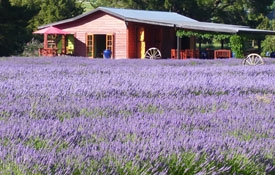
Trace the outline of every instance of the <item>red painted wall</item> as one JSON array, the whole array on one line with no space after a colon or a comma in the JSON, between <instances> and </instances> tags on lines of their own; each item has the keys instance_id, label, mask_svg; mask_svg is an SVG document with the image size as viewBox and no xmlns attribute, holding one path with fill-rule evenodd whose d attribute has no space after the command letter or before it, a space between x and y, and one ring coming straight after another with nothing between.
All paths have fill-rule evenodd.
<instances>
[{"instance_id":1,"label":"red painted wall","mask_svg":"<svg viewBox=\"0 0 275 175\"><path fill-rule=\"evenodd\" d=\"M99 11L75 21L62 24L56 26L67 32L74 34L75 38L75 47L74 54L77 56L86 56L86 34L114 34L114 47L113 58L117 59L130 58L138 58L140 50L138 48L138 27L144 27L145 31L145 35L146 51L150 47L158 47L162 54L163 58L170 58L171 49L176 47L176 32L174 28L165 27L161 26L130 22L126 22L123 20L113 16L101 11Z\"/></svg>"},{"instance_id":2,"label":"red painted wall","mask_svg":"<svg viewBox=\"0 0 275 175\"><path fill-rule=\"evenodd\" d=\"M57 26L65 31L75 35L75 49L74 54L78 56L86 56L86 34L113 34L114 36L114 53L113 57L116 58L125 58L127 57L126 40L126 35L127 27L124 21L122 20L107 14L99 11L76 21L60 25Z\"/></svg>"}]
</instances>

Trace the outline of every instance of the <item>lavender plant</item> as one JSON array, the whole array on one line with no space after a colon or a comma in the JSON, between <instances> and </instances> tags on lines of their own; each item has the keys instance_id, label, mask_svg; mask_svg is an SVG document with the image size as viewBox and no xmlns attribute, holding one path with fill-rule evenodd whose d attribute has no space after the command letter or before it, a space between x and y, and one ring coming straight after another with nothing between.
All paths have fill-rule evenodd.
<instances>
[{"instance_id":1,"label":"lavender plant","mask_svg":"<svg viewBox=\"0 0 275 175\"><path fill-rule=\"evenodd\" d=\"M274 124L275 86L275 72L274 61L270 59L265 60L265 65L254 67L241 66L241 60L236 59L216 60L188 60L184 61L170 60L93 60L78 57L32 58L11 57L0 60L0 166L0 174L154 174L274 174L275 132Z\"/></svg>"}]
</instances>

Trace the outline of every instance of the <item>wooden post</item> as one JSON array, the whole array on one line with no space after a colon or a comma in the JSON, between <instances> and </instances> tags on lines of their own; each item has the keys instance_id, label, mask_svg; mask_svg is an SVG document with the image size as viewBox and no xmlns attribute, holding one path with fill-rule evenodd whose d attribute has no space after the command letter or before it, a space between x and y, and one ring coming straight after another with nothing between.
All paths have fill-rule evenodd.
<instances>
[{"instance_id":1,"label":"wooden post","mask_svg":"<svg viewBox=\"0 0 275 175\"><path fill-rule=\"evenodd\" d=\"M61 54L66 54L66 48L65 35L62 35L62 47Z\"/></svg>"},{"instance_id":2,"label":"wooden post","mask_svg":"<svg viewBox=\"0 0 275 175\"><path fill-rule=\"evenodd\" d=\"M177 57L176 55L177 59L180 59L180 49L181 51L180 44L180 38L181 37L177 36Z\"/></svg>"},{"instance_id":3,"label":"wooden post","mask_svg":"<svg viewBox=\"0 0 275 175\"><path fill-rule=\"evenodd\" d=\"M201 52L201 43L202 45L201 37L199 37L199 52Z\"/></svg>"},{"instance_id":4,"label":"wooden post","mask_svg":"<svg viewBox=\"0 0 275 175\"><path fill-rule=\"evenodd\" d=\"M261 54L261 39L257 39L258 50L258 54Z\"/></svg>"},{"instance_id":5,"label":"wooden post","mask_svg":"<svg viewBox=\"0 0 275 175\"><path fill-rule=\"evenodd\" d=\"M48 48L48 41L47 37L48 37L46 33L44 35L44 49Z\"/></svg>"}]
</instances>

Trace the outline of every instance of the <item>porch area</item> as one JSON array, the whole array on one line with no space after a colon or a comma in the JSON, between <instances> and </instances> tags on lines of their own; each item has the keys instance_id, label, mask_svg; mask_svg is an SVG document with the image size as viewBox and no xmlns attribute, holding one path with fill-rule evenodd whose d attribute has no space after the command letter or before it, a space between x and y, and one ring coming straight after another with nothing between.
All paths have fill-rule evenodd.
<instances>
[{"instance_id":1,"label":"porch area","mask_svg":"<svg viewBox=\"0 0 275 175\"><path fill-rule=\"evenodd\" d=\"M224 49L214 50L207 50L201 51L198 49L184 49L179 51L179 58L178 57L177 53L177 49L171 49L171 59L180 59L196 58L209 59L226 58L231 58L231 50Z\"/></svg>"},{"instance_id":2,"label":"porch area","mask_svg":"<svg viewBox=\"0 0 275 175\"><path fill-rule=\"evenodd\" d=\"M43 48L39 48L38 51L38 55L41 56L46 56L51 57L60 55L73 54L74 50L74 36L58 28L50 26L46 28L33 32L33 34L43 34L44 36L44 43Z\"/></svg>"}]
</instances>

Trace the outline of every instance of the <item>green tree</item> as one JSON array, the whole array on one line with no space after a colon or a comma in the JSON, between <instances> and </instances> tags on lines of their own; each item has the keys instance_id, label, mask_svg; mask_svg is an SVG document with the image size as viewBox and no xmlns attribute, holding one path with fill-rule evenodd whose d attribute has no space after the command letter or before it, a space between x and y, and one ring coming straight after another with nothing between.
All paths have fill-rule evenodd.
<instances>
[{"instance_id":1,"label":"green tree","mask_svg":"<svg viewBox=\"0 0 275 175\"><path fill-rule=\"evenodd\" d=\"M171 9L182 14L198 20L203 21L223 23L244 25L248 25L254 27L256 27L259 23L261 19L257 18L262 15L260 14L266 15L268 12L268 7L272 4L273 0L263 0L259 1L253 0L254 1L244 0L198 0L190 1L170 0L166 0L165 5L167 9Z\"/></svg>"},{"instance_id":2,"label":"green tree","mask_svg":"<svg viewBox=\"0 0 275 175\"><path fill-rule=\"evenodd\" d=\"M15 5L16 6L23 6L36 12L37 13L33 15L33 17L29 22L29 27L33 29L37 28L38 26L50 23L69 18L82 14L84 10L81 3L80 2L79 4L77 0L11 0L11 4Z\"/></svg>"},{"instance_id":3,"label":"green tree","mask_svg":"<svg viewBox=\"0 0 275 175\"><path fill-rule=\"evenodd\" d=\"M38 26L61 20L73 17L82 14L83 10L81 3L77 3L76 0L9 0L0 0L0 56L4 56L15 55L22 53L25 44L33 38L32 31L36 29Z\"/></svg>"},{"instance_id":4,"label":"green tree","mask_svg":"<svg viewBox=\"0 0 275 175\"><path fill-rule=\"evenodd\" d=\"M84 10L81 5L81 3L76 3L76 0L37 0L36 4L37 3L39 4L40 10L38 14L32 19L33 26L35 27L46 24L73 17L82 14Z\"/></svg>"},{"instance_id":5,"label":"green tree","mask_svg":"<svg viewBox=\"0 0 275 175\"><path fill-rule=\"evenodd\" d=\"M273 35L267 35L264 40L261 45L262 46L262 50L261 55L265 55L266 53L270 53L275 51L275 36ZM258 27L260 29L271 30L275 30L275 19L271 20L270 20L266 17Z\"/></svg>"},{"instance_id":6,"label":"green tree","mask_svg":"<svg viewBox=\"0 0 275 175\"><path fill-rule=\"evenodd\" d=\"M235 54L235 57L238 58L243 58L244 54L244 46L243 48L244 44L243 37L239 35L232 35L230 38L230 45L232 52L236 53Z\"/></svg>"},{"instance_id":7,"label":"green tree","mask_svg":"<svg viewBox=\"0 0 275 175\"><path fill-rule=\"evenodd\" d=\"M127 8L135 9L150 10L167 10L164 5L164 1L166 0L91 0L90 2L93 7L96 8L100 6L112 7Z\"/></svg>"},{"instance_id":8,"label":"green tree","mask_svg":"<svg viewBox=\"0 0 275 175\"><path fill-rule=\"evenodd\" d=\"M27 41L30 36L31 32L27 28L28 22L31 18L31 14L27 9L23 7L11 6L9 0L1 0L0 3L0 56L6 56L14 54L17 54L23 50L23 44Z\"/></svg>"},{"instance_id":9,"label":"green tree","mask_svg":"<svg viewBox=\"0 0 275 175\"><path fill-rule=\"evenodd\" d=\"M266 53L270 53L275 51L275 36L273 35L267 35L262 43L261 42L262 50L261 55L266 55ZM275 19L270 19L266 17L262 19L262 21L258 26L257 28L260 29L271 30L275 30ZM272 11L273 10L274 12L275 8L275 0L272 5L268 8Z\"/></svg>"}]
</instances>

